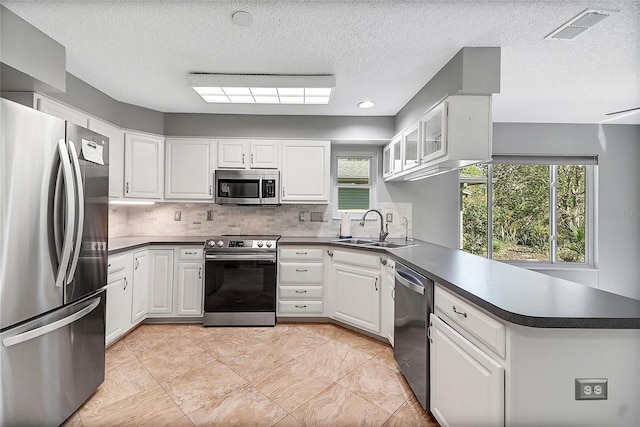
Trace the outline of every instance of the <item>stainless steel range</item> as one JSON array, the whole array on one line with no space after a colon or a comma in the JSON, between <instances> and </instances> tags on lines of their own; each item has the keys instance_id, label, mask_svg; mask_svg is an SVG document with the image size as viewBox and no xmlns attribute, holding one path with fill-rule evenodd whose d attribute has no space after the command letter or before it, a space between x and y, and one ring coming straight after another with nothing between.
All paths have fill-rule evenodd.
<instances>
[{"instance_id":1,"label":"stainless steel range","mask_svg":"<svg viewBox=\"0 0 640 427\"><path fill-rule=\"evenodd\" d=\"M276 318L276 265L278 235L225 235L208 239L205 245L205 275L204 326L274 326Z\"/></svg>"}]
</instances>

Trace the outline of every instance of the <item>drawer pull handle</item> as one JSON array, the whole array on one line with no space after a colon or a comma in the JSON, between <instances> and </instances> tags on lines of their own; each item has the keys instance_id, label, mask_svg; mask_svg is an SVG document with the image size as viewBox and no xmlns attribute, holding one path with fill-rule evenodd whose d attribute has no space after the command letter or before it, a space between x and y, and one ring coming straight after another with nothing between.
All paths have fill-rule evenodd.
<instances>
[{"instance_id":1,"label":"drawer pull handle","mask_svg":"<svg viewBox=\"0 0 640 427\"><path fill-rule=\"evenodd\" d=\"M126 290L128 286L128 282L126 276L124 279L124 289L122 290Z\"/></svg>"},{"instance_id":2,"label":"drawer pull handle","mask_svg":"<svg viewBox=\"0 0 640 427\"><path fill-rule=\"evenodd\" d=\"M295 305L296 308L307 308L307 305Z\"/></svg>"},{"instance_id":3,"label":"drawer pull handle","mask_svg":"<svg viewBox=\"0 0 640 427\"><path fill-rule=\"evenodd\" d=\"M297 272L306 272L309 270L305 269L296 269Z\"/></svg>"},{"instance_id":4,"label":"drawer pull handle","mask_svg":"<svg viewBox=\"0 0 640 427\"><path fill-rule=\"evenodd\" d=\"M196 252L186 251L185 254L188 255L195 255L198 253Z\"/></svg>"},{"instance_id":5,"label":"drawer pull handle","mask_svg":"<svg viewBox=\"0 0 640 427\"><path fill-rule=\"evenodd\" d=\"M295 290L295 293L302 294L307 293L307 291L305 290Z\"/></svg>"},{"instance_id":6,"label":"drawer pull handle","mask_svg":"<svg viewBox=\"0 0 640 427\"><path fill-rule=\"evenodd\" d=\"M331 257L333 257L334 254L333 251L329 250L327 250L327 254Z\"/></svg>"},{"instance_id":7,"label":"drawer pull handle","mask_svg":"<svg viewBox=\"0 0 640 427\"><path fill-rule=\"evenodd\" d=\"M305 252L296 252L296 255L306 255L309 253Z\"/></svg>"},{"instance_id":8,"label":"drawer pull handle","mask_svg":"<svg viewBox=\"0 0 640 427\"><path fill-rule=\"evenodd\" d=\"M386 259L381 257L380 260L382 265L387 265L387 261Z\"/></svg>"},{"instance_id":9,"label":"drawer pull handle","mask_svg":"<svg viewBox=\"0 0 640 427\"><path fill-rule=\"evenodd\" d=\"M452 306L453 310L453 312L465 318L467 318L467 313L465 312L458 311L455 306Z\"/></svg>"}]
</instances>

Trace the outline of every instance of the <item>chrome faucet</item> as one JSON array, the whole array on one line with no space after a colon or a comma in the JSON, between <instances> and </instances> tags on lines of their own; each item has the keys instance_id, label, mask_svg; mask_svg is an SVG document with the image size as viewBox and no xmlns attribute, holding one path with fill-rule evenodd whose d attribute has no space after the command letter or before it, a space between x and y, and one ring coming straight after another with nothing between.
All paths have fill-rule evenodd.
<instances>
[{"instance_id":1,"label":"chrome faucet","mask_svg":"<svg viewBox=\"0 0 640 427\"><path fill-rule=\"evenodd\" d=\"M403 216L402 218L405 222L405 241L413 241L413 238L408 236L408 224L409 226L408 220L407 218Z\"/></svg>"},{"instance_id":2,"label":"chrome faucet","mask_svg":"<svg viewBox=\"0 0 640 427\"><path fill-rule=\"evenodd\" d=\"M384 219L382 214L380 211L373 209L369 209L371 210L366 211L362 217L359 224L363 228L365 224L365 218L369 212L373 212L377 213L380 217L380 227L379 242L383 242L388 235L388 222L386 225L386 230L385 232L384 225Z\"/></svg>"}]
</instances>

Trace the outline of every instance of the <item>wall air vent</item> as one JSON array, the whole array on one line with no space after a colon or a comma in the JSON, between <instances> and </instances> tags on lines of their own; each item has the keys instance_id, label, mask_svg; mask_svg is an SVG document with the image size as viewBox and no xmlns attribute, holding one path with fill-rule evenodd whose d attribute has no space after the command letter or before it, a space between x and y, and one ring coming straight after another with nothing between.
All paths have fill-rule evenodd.
<instances>
[{"instance_id":1,"label":"wall air vent","mask_svg":"<svg viewBox=\"0 0 640 427\"><path fill-rule=\"evenodd\" d=\"M610 16L615 11L610 11L587 9L561 26L545 37L545 39L558 40L572 40L599 22Z\"/></svg>"}]
</instances>

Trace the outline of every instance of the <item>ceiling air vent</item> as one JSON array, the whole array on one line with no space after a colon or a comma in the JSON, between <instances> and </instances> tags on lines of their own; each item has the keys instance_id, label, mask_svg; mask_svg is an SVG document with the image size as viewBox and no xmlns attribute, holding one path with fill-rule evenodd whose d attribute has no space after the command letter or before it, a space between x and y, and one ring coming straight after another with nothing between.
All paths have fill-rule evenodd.
<instances>
[{"instance_id":1,"label":"ceiling air vent","mask_svg":"<svg viewBox=\"0 0 640 427\"><path fill-rule=\"evenodd\" d=\"M614 12L610 11L587 9L545 37L545 39L558 40L571 40L573 39L609 16Z\"/></svg>"}]
</instances>

